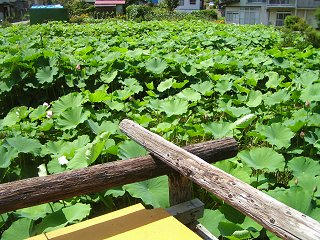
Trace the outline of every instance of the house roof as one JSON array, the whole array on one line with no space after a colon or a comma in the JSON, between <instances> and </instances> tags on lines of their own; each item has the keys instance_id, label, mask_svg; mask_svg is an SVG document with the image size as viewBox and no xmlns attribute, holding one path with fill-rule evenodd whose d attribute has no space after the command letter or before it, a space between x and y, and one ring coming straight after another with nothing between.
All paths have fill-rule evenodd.
<instances>
[{"instance_id":1,"label":"house roof","mask_svg":"<svg viewBox=\"0 0 320 240\"><path fill-rule=\"evenodd\" d=\"M123 5L125 4L125 0L96 0L95 2L95 6L101 7L108 6Z\"/></svg>"}]
</instances>

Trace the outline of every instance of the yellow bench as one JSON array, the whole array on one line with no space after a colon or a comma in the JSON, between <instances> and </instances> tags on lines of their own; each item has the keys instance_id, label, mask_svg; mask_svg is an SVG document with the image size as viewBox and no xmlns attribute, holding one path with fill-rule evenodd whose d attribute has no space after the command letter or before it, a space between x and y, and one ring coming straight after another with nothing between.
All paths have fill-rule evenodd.
<instances>
[{"instance_id":1,"label":"yellow bench","mask_svg":"<svg viewBox=\"0 0 320 240\"><path fill-rule=\"evenodd\" d=\"M111 213L60 229L30 238L27 240L106 240L104 239L113 240L189 240L201 240L201 238L184 225L177 220L164 209L158 209L146 210L142 204L138 204Z\"/></svg>"}]
</instances>

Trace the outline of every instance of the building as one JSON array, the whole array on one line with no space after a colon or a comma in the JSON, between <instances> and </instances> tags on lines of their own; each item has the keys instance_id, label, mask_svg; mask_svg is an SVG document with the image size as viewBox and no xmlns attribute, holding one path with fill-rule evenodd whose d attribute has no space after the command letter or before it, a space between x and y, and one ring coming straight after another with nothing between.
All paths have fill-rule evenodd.
<instances>
[{"instance_id":1,"label":"building","mask_svg":"<svg viewBox=\"0 0 320 240\"><path fill-rule=\"evenodd\" d=\"M230 23L243 24L259 24L280 26L284 25L284 19L289 15L295 15L305 19L307 23L313 26L313 27L317 27L318 25L317 21L314 15L317 7L320 7L320 0L240 0L235 2L226 4L225 8L225 12L226 22Z\"/></svg>"},{"instance_id":2,"label":"building","mask_svg":"<svg viewBox=\"0 0 320 240\"><path fill-rule=\"evenodd\" d=\"M125 0L85 0L86 3L89 3L94 4L95 8L96 6L96 10L102 12L100 11L110 12L115 11L117 15L118 14L123 14L124 10Z\"/></svg>"},{"instance_id":3,"label":"building","mask_svg":"<svg viewBox=\"0 0 320 240\"><path fill-rule=\"evenodd\" d=\"M0 0L0 22L5 20L8 19L13 20L21 17L25 13L26 13L28 6L28 2L23 0Z\"/></svg>"},{"instance_id":4,"label":"building","mask_svg":"<svg viewBox=\"0 0 320 240\"><path fill-rule=\"evenodd\" d=\"M190 12L196 10L204 9L203 8L203 0L180 0L179 2L179 6L175 9L179 11Z\"/></svg>"}]
</instances>

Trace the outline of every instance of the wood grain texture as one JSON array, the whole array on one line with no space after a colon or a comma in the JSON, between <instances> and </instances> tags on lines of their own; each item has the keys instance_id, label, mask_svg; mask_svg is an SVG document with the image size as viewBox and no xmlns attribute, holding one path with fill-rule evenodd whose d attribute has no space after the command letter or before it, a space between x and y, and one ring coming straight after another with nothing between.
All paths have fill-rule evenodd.
<instances>
[{"instance_id":1,"label":"wood grain texture","mask_svg":"<svg viewBox=\"0 0 320 240\"><path fill-rule=\"evenodd\" d=\"M187 178L179 173L175 171L169 174L168 173L169 181L169 200L170 206L173 206L193 199L193 192L192 181L191 181Z\"/></svg>"},{"instance_id":2,"label":"wood grain texture","mask_svg":"<svg viewBox=\"0 0 320 240\"><path fill-rule=\"evenodd\" d=\"M110 188L144 180L172 173L172 168L149 155L144 157L112 162L98 165L82 169L41 177L32 178L24 180L7 183L0 185L0 213L4 213L10 211L54 201L65 199L72 197L101 191ZM184 147L189 151L211 162L217 161L232 157L237 154L237 143L233 138L221 139L223 140L205 142Z\"/></svg>"},{"instance_id":3,"label":"wood grain texture","mask_svg":"<svg viewBox=\"0 0 320 240\"><path fill-rule=\"evenodd\" d=\"M284 239L305 240L320 240L320 223L294 209L289 207L260 191L219 169L209 164L199 157L179 147L159 136L147 130L130 120L123 120L120 124L120 129L131 138L146 148L155 156L167 164L205 189L214 194L227 203L253 219L278 236Z\"/></svg>"}]
</instances>

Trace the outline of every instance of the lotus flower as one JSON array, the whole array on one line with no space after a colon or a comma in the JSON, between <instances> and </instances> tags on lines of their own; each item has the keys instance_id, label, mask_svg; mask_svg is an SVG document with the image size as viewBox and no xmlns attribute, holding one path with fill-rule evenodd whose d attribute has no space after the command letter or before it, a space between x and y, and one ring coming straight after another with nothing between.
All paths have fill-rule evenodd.
<instances>
[{"instance_id":1,"label":"lotus flower","mask_svg":"<svg viewBox=\"0 0 320 240\"><path fill-rule=\"evenodd\" d=\"M53 114L54 113L50 110L48 111L47 112L46 117L49 118L51 118Z\"/></svg>"},{"instance_id":2,"label":"lotus flower","mask_svg":"<svg viewBox=\"0 0 320 240\"><path fill-rule=\"evenodd\" d=\"M62 156L58 158L58 161L60 165L67 165L69 161L67 160L66 156Z\"/></svg>"},{"instance_id":3,"label":"lotus flower","mask_svg":"<svg viewBox=\"0 0 320 240\"><path fill-rule=\"evenodd\" d=\"M49 107L50 106L46 101L45 103L44 101L43 106Z\"/></svg>"},{"instance_id":4,"label":"lotus flower","mask_svg":"<svg viewBox=\"0 0 320 240\"><path fill-rule=\"evenodd\" d=\"M76 67L76 70L81 70L81 65L79 63Z\"/></svg>"}]
</instances>

